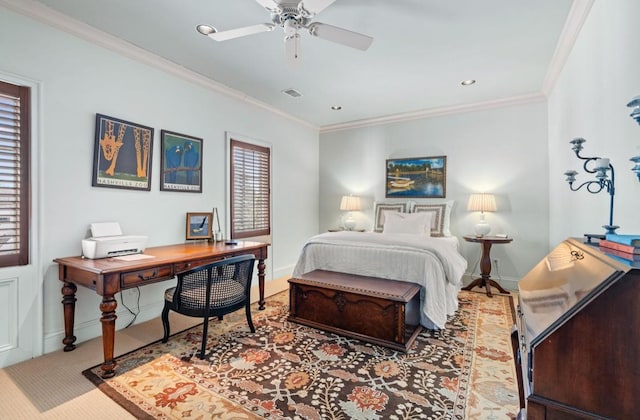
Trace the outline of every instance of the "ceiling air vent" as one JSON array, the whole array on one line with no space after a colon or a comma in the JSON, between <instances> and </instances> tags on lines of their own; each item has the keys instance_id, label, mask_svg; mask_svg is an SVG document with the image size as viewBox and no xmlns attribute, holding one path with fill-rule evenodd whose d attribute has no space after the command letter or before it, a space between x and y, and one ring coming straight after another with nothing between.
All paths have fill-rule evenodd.
<instances>
[{"instance_id":1,"label":"ceiling air vent","mask_svg":"<svg viewBox=\"0 0 640 420\"><path fill-rule=\"evenodd\" d=\"M291 88L283 90L282 89L282 93L283 93L290 96L294 98L297 98L303 96L300 92L295 89Z\"/></svg>"}]
</instances>

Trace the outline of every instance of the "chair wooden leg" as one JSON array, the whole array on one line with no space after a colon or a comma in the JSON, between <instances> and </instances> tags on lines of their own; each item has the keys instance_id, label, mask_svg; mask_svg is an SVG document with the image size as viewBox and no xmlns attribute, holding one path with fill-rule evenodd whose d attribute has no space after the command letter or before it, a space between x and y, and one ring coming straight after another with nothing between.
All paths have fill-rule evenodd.
<instances>
[{"instance_id":1,"label":"chair wooden leg","mask_svg":"<svg viewBox=\"0 0 640 420\"><path fill-rule=\"evenodd\" d=\"M209 319L207 315L204 319L203 328L203 334L202 338L201 349L199 357L200 359L204 359L205 352L207 341L208 329L208 325Z\"/></svg>"},{"instance_id":2,"label":"chair wooden leg","mask_svg":"<svg viewBox=\"0 0 640 420\"><path fill-rule=\"evenodd\" d=\"M165 300L165 304L162 313L161 317L163 326L164 334L162 341L164 343L166 343L170 334L170 329L169 318L168 316L170 308L167 302Z\"/></svg>"},{"instance_id":3,"label":"chair wooden leg","mask_svg":"<svg viewBox=\"0 0 640 420\"><path fill-rule=\"evenodd\" d=\"M247 320L250 330L253 333L255 333L255 329L252 321L250 307L250 303L248 300L247 303L245 307Z\"/></svg>"}]
</instances>

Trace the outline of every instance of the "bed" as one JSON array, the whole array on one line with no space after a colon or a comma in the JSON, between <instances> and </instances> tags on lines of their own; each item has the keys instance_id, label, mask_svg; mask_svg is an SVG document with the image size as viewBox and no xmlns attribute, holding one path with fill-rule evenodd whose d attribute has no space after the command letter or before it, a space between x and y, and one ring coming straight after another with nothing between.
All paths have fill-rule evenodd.
<instances>
[{"instance_id":1,"label":"bed","mask_svg":"<svg viewBox=\"0 0 640 420\"><path fill-rule=\"evenodd\" d=\"M421 303L420 324L429 329L444 329L448 316L453 315L458 307L457 295L462 286L462 277L468 264L458 250L458 238L444 234L448 231L448 224L444 223L446 213L452 206L447 203L442 207L437 207L442 211L427 211L425 206L422 211L406 212L407 209L416 210L415 204L409 207L406 202L401 206L396 203L391 204L394 208L385 207L384 203L376 204L374 212L375 218L374 229L370 232L343 231L323 233L310 238L304 245L293 273L293 277L316 270L322 270L412 282L419 284L421 288L420 299ZM440 215L436 223L436 232L433 231L435 217Z\"/></svg>"}]
</instances>

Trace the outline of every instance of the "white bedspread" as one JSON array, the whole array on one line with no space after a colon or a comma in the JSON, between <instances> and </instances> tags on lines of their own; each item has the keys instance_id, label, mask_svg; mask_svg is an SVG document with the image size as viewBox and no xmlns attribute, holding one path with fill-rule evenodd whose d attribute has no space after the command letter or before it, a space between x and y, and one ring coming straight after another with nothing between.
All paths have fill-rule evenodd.
<instances>
[{"instance_id":1,"label":"white bedspread","mask_svg":"<svg viewBox=\"0 0 640 420\"><path fill-rule=\"evenodd\" d=\"M462 278L467 266L467 262L458 251L456 238L434 238L403 234L385 234L369 232L355 232L345 231L320 234L310 238L304 246L293 273L294 277L317 269L390 279L413 282L421 285L421 324L428 329L444 329L447 317L454 314L458 307L457 295L462 285Z\"/></svg>"}]
</instances>

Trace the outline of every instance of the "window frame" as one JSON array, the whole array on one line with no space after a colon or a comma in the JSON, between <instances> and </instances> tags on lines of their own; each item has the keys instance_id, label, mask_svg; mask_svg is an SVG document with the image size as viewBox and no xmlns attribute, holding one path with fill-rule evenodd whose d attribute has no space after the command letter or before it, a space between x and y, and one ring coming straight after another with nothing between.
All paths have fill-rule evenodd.
<instances>
[{"instance_id":1,"label":"window frame","mask_svg":"<svg viewBox=\"0 0 640 420\"><path fill-rule=\"evenodd\" d=\"M228 192L227 196L229 213L228 224L229 237L232 239L243 239L264 236L268 236L271 234L272 204L271 184L272 178L271 170L272 166L272 149L270 145L242 136L227 133L227 141L228 183ZM258 182L258 190L262 189L266 186L266 194L267 204L258 206L262 211L263 215L266 211L266 217L253 218L253 225L260 225L255 229L238 229L235 222L235 207L237 192L234 183L235 177L237 173L237 169L234 163L234 148L266 154L266 170L260 172L258 175L265 175L269 178L265 181ZM265 198L263 191L258 191L258 201ZM257 218L260 223L255 223ZM262 227L266 223L266 227Z\"/></svg>"},{"instance_id":2,"label":"window frame","mask_svg":"<svg viewBox=\"0 0 640 420\"><path fill-rule=\"evenodd\" d=\"M20 167L19 171L20 191L18 196L19 210L17 214L19 221L18 226L19 232L18 236L19 240L19 245L15 253L7 255L0 255L0 267L8 267L29 265L30 259L30 226L31 204L31 104L32 96L30 87L0 80L0 93L20 99L20 119L19 117L20 130L18 141L20 149L19 160Z\"/></svg>"}]
</instances>

